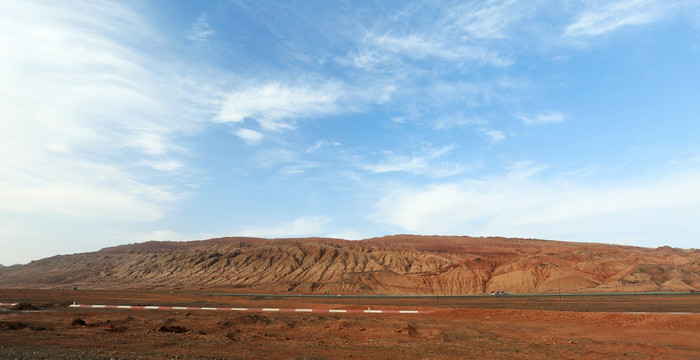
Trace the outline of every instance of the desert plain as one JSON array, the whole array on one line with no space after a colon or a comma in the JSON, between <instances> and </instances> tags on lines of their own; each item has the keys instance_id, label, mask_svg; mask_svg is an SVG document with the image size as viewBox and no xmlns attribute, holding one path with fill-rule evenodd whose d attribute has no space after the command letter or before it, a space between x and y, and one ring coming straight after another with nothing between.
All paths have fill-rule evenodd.
<instances>
[{"instance_id":1,"label":"desert plain","mask_svg":"<svg viewBox=\"0 0 700 360\"><path fill-rule=\"evenodd\" d=\"M353 297L334 296L316 297L247 295L227 296L232 289L158 290L44 290L0 289L0 299L34 305L36 310L15 310L6 306L0 310L0 359L391 359L514 359L695 359L700 357L700 295L693 294L520 296ZM71 303L84 304L143 305L214 307L225 310L71 309ZM262 308L413 310L430 311L418 314L283 312L261 311ZM229 308L257 308L252 311L234 311Z\"/></svg>"}]
</instances>

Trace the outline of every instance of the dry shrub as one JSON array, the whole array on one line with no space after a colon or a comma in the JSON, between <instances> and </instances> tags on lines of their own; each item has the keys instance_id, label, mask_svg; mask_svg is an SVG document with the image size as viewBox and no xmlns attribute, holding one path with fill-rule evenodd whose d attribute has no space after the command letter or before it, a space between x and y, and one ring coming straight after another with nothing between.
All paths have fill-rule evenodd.
<instances>
[{"instance_id":1,"label":"dry shrub","mask_svg":"<svg viewBox=\"0 0 700 360\"><path fill-rule=\"evenodd\" d=\"M159 331L163 332L176 333L184 333L188 331L186 328L173 325L175 326L161 326L163 327L159 328Z\"/></svg>"},{"instance_id":2,"label":"dry shrub","mask_svg":"<svg viewBox=\"0 0 700 360\"><path fill-rule=\"evenodd\" d=\"M24 323L18 322L0 322L0 330L18 330L26 328L29 325Z\"/></svg>"},{"instance_id":3,"label":"dry shrub","mask_svg":"<svg viewBox=\"0 0 700 360\"><path fill-rule=\"evenodd\" d=\"M11 310L23 311L38 310L39 310L39 308L29 303L23 303L16 304L11 307Z\"/></svg>"}]
</instances>

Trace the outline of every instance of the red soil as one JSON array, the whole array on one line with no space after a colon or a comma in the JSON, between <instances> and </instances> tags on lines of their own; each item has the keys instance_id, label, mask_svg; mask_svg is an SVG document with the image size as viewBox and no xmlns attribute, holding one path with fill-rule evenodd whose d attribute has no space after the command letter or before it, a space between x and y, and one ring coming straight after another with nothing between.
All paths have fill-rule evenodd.
<instances>
[{"instance_id":1,"label":"red soil","mask_svg":"<svg viewBox=\"0 0 700 360\"><path fill-rule=\"evenodd\" d=\"M31 302L43 310L37 311L0 310L0 358L45 359L162 359L166 358L229 359L314 359L337 358L382 359L410 358L429 359L477 358L490 359L593 359L688 359L700 357L700 298L690 295L675 297L643 297L626 304L632 312L654 308L675 310L679 305L695 314L634 314L575 311L592 306L610 309L610 299L592 297L568 304L569 311L532 310L552 307L550 300L519 302L517 298L484 299L479 307L490 301L492 309L474 309L462 300L443 300L423 299L401 304L401 308L432 310L432 314L362 314L250 313L156 310L91 310L66 308L72 297L81 303L104 304L130 304L252 307L317 308L366 308L372 299L353 300L311 299L266 299L259 297L229 297L193 292L131 292L0 290L0 301ZM398 308L378 300L373 308ZM512 305L531 308L508 309Z\"/></svg>"}]
</instances>

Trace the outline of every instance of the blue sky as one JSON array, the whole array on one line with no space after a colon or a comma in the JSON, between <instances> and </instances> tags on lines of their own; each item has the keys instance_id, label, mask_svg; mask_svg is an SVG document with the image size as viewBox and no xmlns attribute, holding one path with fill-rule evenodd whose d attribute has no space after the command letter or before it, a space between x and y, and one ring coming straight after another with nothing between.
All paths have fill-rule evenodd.
<instances>
[{"instance_id":1,"label":"blue sky","mask_svg":"<svg viewBox=\"0 0 700 360\"><path fill-rule=\"evenodd\" d=\"M230 1L188 2L156 1L81 2L29 1L0 2L0 257L1 264L22 263L57 254L92 251L108 246L152 240L188 240L237 235L271 237L326 236L357 239L398 233L530 237L558 240L697 248L700 240L700 5L695 1L578 1L260 2Z\"/></svg>"}]
</instances>

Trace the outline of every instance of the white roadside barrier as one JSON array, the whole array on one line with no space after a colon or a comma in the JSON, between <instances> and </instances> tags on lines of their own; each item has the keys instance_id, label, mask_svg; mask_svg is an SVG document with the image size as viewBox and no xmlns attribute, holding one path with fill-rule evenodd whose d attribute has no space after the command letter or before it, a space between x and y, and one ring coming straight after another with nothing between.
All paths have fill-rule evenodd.
<instances>
[{"instance_id":1,"label":"white roadside barrier","mask_svg":"<svg viewBox=\"0 0 700 360\"><path fill-rule=\"evenodd\" d=\"M431 313L431 311L419 310L373 310L369 309L365 310L359 309L317 309L301 308L297 309L289 308L238 308L216 307L193 307L171 306L116 305L100 305L70 304L69 308L98 309L137 309L148 310L194 310L217 311L240 311L263 312L301 312L324 313L355 313L378 314L422 314Z\"/></svg>"}]
</instances>

